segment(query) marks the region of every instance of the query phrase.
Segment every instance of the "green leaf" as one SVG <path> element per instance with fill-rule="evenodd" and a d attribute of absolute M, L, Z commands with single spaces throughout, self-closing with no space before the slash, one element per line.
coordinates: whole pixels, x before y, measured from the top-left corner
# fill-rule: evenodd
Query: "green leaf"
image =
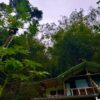
<path fill-rule="evenodd" d="M 34 61 L 28 60 L 29 59 L 24 59 L 23 62 L 24 65 L 29 68 L 34 70 L 38 67 L 42 67 L 42 65 L 41 64 Z"/>
<path fill-rule="evenodd" d="M 5 62 L 5 66 L 4 69 L 7 74 L 17 73 L 21 71 L 23 68 L 23 64 L 19 61 L 13 58 L 9 59 L 5 61 L 3 62 Z"/>

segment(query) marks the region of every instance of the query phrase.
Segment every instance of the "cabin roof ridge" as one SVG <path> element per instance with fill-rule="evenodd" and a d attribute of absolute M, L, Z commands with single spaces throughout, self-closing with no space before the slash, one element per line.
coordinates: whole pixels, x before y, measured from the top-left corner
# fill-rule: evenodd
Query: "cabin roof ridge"
<path fill-rule="evenodd" d="M 56 78 L 59 79 L 59 78 L 64 78 L 65 76 L 68 77 L 69 76 L 70 77 L 71 75 L 74 75 L 81 71 L 85 69 L 87 69 L 88 71 L 96 72 L 96 71 L 99 71 L 100 72 L 100 64 L 97 63 L 95 62 L 87 61 L 87 60 L 85 60 L 84 61 L 72 67 L 73 67 L 62 73 L 63 73 L 57 76 Z M 70 74 L 72 74 L 70 75 Z"/>

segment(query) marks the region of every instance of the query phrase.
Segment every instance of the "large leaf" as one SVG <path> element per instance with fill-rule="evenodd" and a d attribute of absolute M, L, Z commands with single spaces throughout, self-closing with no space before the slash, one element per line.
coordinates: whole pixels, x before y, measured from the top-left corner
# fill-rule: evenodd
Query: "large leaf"
<path fill-rule="evenodd" d="M 7 74 L 19 73 L 23 68 L 23 64 L 19 61 L 13 58 L 9 59 L 3 62 L 5 63 L 4 70 Z"/>
<path fill-rule="evenodd" d="M 13 48 L 16 53 L 26 54 L 27 56 L 28 53 L 26 49 L 21 46 L 15 45 L 14 44 Z"/>
<path fill-rule="evenodd" d="M 24 58 L 23 63 L 24 65 L 30 69 L 34 70 L 38 67 L 42 67 L 42 65 L 41 64 L 31 60 L 25 59 Z"/>
<path fill-rule="evenodd" d="M 7 49 L 9 48 L 0 47 L 0 56 L 4 55 L 2 56 L 8 55 L 12 55 L 16 53 L 12 48 Z"/>

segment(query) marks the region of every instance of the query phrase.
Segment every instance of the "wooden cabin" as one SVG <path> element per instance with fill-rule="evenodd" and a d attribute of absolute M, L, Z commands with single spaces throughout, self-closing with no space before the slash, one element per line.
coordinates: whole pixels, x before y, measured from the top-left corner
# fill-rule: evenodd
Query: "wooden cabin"
<path fill-rule="evenodd" d="M 43 92 L 43 97 L 41 98 L 37 98 L 34 100 L 81 100 L 79 99 L 86 100 L 100 100 L 98 94 L 99 96 L 100 90 L 100 64 L 95 63 L 91 62 L 90 62 L 85 61 L 71 68 L 60 75 L 54 78 L 42 81 L 40 83 L 44 91 Z"/>

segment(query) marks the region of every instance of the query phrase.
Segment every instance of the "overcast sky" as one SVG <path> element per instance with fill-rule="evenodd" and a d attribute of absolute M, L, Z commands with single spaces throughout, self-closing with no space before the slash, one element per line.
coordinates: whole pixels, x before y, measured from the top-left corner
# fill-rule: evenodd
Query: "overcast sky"
<path fill-rule="evenodd" d="M 69 16 L 70 13 L 76 9 L 79 10 L 81 8 L 83 8 L 85 11 L 86 14 L 88 12 L 90 7 L 92 6 L 95 7 L 97 6 L 96 1 L 98 0 L 29 0 L 31 4 L 37 7 L 41 10 L 43 11 L 43 18 L 41 22 L 41 23 L 45 23 L 49 22 L 47 23 L 53 22 L 57 22 L 60 18 L 61 20 L 61 16 L 66 15 L 64 16 Z M 10 1 L 8 0 L 0 0 L 0 2 L 4 2 L 8 3 Z"/>

